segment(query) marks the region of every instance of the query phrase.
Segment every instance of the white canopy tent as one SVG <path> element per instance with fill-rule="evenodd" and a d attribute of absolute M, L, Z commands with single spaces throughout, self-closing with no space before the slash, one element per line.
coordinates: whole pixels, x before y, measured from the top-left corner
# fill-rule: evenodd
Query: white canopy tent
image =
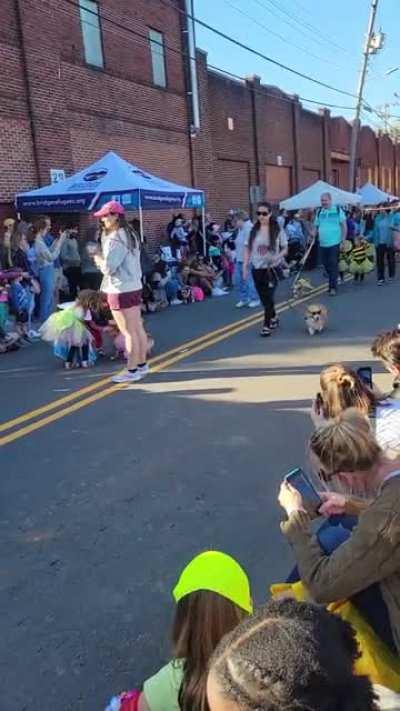
<path fill-rule="evenodd" d="M 398 200 L 397 197 L 380 189 L 376 186 L 369 182 L 368 182 L 358 190 L 358 193 L 361 197 L 361 205 L 370 205 L 372 206 L 394 200 Z"/>
<path fill-rule="evenodd" d="M 309 209 L 319 207 L 321 195 L 325 193 L 331 193 L 333 205 L 358 205 L 361 201 L 360 195 L 340 189 L 326 182 L 319 180 L 302 191 L 291 197 L 280 202 L 280 208 L 288 210 Z"/>

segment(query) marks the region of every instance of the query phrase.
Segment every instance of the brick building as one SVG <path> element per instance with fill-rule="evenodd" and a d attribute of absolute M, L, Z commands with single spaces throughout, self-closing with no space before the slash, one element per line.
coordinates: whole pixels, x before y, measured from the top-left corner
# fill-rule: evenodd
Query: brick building
<path fill-rule="evenodd" d="M 316 113 L 306 110 L 297 98 L 286 95 L 276 87 L 262 86 L 257 76 L 240 83 L 208 69 L 206 53 L 197 51 L 197 70 L 200 110 L 200 130 L 193 132 L 188 39 L 184 0 L 172 0 L 172 5 L 155 0 L 45 0 L 1 0 L 0 13 L 0 217 L 12 212 L 15 192 L 50 183 L 50 170 L 63 170 L 69 175 L 112 149 L 142 167 L 168 179 L 207 189 L 210 211 L 220 219 L 230 207 L 250 207 L 250 196 L 264 194 L 277 201 L 321 177 L 347 188 L 351 125 L 342 118 L 332 118 L 326 109 Z M 368 179 L 393 192 L 400 191 L 400 151 L 387 136 L 377 135 L 368 127 L 361 128 L 358 172 L 361 183 Z M 149 233 L 157 234 L 167 218 L 166 213 L 154 213 L 146 219 Z"/>

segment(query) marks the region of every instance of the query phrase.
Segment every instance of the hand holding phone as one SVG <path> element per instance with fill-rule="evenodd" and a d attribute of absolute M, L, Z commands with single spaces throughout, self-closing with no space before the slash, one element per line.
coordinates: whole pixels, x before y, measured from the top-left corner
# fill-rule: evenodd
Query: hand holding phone
<path fill-rule="evenodd" d="M 372 389 L 373 385 L 372 378 L 372 368 L 370 367 L 361 367 L 357 369 L 357 374 L 358 376 L 368 387 Z"/>
<path fill-rule="evenodd" d="M 289 472 L 285 477 L 285 481 L 300 494 L 305 507 L 314 513 L 318 512 L 323 503 L 321 498 L 310 480 L 301 468 L 297 468 Z"/>

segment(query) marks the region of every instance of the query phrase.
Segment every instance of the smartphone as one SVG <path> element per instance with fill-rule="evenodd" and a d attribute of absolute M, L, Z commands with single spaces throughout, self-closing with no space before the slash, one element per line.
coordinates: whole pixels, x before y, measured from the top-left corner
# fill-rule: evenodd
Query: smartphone
<path fill-rule="evenodd" d="M 321 393 L 318 392 L 316 398 L 315 402 L 316 410 L 319 415 L 322 414 L 323 410 L 323 399 Z"/>
<path fill-rule="evenodd" d="M 357 372 L 358 377 L 370 388 L 374 387 L 373 386 L 372 379 L 372 368 L 370 367 L 360 367 L 357 371 Z"/>
<path fill-rule="evenodd" d="M 285 477 L 285 479 L 289 485 L 296 489 L 301 495 L 305 505 L 308 505 L 314 512 L 318 512 L 323 503 L 318 493 L 310 480 L 301 468 L 297 468 L 289 472 Z"/>

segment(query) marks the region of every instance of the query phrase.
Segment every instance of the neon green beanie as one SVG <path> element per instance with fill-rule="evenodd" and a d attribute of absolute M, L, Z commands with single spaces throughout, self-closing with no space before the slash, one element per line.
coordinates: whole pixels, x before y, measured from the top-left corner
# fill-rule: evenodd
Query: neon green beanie
<path fill-rule="evenodd" d="M 198 555 L 192 559 L 182 572 L 173 591 L 174 602 L 179 602 L 182 598 L 191 593 L 202 590 L 215 592 L 229 600 L 248 613 L 252 613 L 253 609 L 248 577 L 242 568 L 230 555 L 217 551 L 208 551 Z"/>

